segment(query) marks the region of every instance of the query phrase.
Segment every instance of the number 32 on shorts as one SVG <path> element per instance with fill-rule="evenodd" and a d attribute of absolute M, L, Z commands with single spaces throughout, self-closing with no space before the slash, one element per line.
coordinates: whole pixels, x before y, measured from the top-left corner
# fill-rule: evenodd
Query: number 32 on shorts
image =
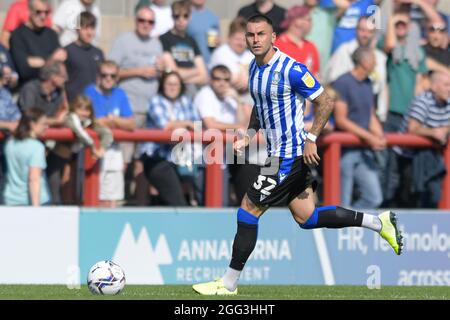
<path fill-rule="evenodd" d="M 259 175 L 257 181 L 252 186 L 262 194 L 269 197 L 272 191 L 276 186 L 277 185 L 277 181 L 269 177 L 263 176 L 264 175 Z M 265 186 L 262 185 L 264 184 Z"/>

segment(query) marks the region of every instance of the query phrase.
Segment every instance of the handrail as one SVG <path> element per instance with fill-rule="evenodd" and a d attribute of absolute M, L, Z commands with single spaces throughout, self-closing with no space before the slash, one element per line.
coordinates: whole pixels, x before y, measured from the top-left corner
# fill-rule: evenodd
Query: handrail
<path fill-rule="evenodd" d="M 323 169 L 324 204 L 328 205 L 335 204 L 340 204 L 340 165 L 341 147 L 346 146 L 367 146 L 367 144 L 356 136 L 348 133 L 334 132 L 322 136 L 318 141 L 318 145 L 324 148 Z M 84 206 L 98 206 L 99 176 L 99 163 L 92 156 L 90 150 L 86 148 L 85 158 Z M 205 207 L 222 207 L 222 173 L 221 164 L 206 164 L 205 191 Z M 113 130 L 114 141 L 146 142 L 150 141 L 164 143 L 174 143 L 178 141 L 172 141 L 172 132 L 167 130 L 140 129 L 132 131 Z M 430 140 L 416 135 L 410 134 L 387 133 L 385 137 L 389 146 L 395 145 L 416 148 L 432 147 L 437 148 L 441 147 Z M 46 130 L 42 140 L 73 141 L 77 138 L 70 129 L 64 128 L 51 128 Z M 225 143 L 234 141 L 235 135 L 227 134 L 222 141 L 217 141 L 208 134 L 190 132 L 192 138 L 196 141 L 201 141 L 205 144 L 214 143 Z M 450 175 L 446 175 L 443 184 L 441 201 L 439 207 L 443 209 L 450 209 Z M 448 143 L 443 149 L 446 168 L 450 168 L 450 147 Z M 89 134 L 98 142 L 97 136 L 93 130 L 88 130 Z M 0 141 L 6 136 L 0 132 Z"/>

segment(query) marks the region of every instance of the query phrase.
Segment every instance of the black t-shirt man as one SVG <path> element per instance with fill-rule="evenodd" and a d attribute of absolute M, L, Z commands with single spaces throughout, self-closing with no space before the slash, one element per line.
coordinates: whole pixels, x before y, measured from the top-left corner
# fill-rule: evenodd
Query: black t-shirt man
<path fill-rule="evenodd" d="M 169 31 L 159 37 L 162 44 L 164 51 L 170 53 L 174 59 L 178 67 L 183 68 L 194 68 L 194 60 L 196 56 L 200 56 L 201 53 L 196 42 L 193 38 L 188 35 L 184 37 L 175 34 Z"/>
<path fill-rule="evenodd" d="M 72 101 L 77 95 L 82 94 L 85 88 L 96 81 L 96 73 L 98 65 L 104 60 L 104 54 L 100 49 L 92 45 L 81 45 L 76 42 L 74 42 L 65 47 L 68 56 L 65 62 L 68 74 L 68 81 L 66 84 L 66 90 L 68 101 Z"/>

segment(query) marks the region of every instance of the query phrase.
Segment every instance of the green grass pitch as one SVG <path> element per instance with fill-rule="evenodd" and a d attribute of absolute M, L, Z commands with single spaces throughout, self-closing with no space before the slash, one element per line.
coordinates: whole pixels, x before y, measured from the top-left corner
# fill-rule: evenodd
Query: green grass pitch
<path fill-rule="evenodd" d="M 275 286 L 253 285 L 243 285 L 239 287 L 239 295 L 234 297 L 202 297 L 193 292 L 190 286 L 175 286 L 171 285 L 159 286 L 139 286 L 127 285 L 122 293 L 116 296 L 96 296 L 91 294 L 86 286 L 71 290 L 64 286 L 26 285 L 0 285 L 0 300 L 10 299 L 25 300 L 23 299 L 44 300 L 50 299 L 55 300 L 82 300 L 89 299 L 106 300 L 113 299 L 124 300 L 128 299 L 137 300 L 211 300 L 219 299 L 224 300 L 306 300 L 310 299 L 319 300 L 328 300 L 332 299 L 343 300 L 368 299 L 393 300 L 421 299 L 450 299 L 450 291 L 448 287 L 407 287 L 385 286 L 380 289 L 369 289 L 363 286 Z"/>

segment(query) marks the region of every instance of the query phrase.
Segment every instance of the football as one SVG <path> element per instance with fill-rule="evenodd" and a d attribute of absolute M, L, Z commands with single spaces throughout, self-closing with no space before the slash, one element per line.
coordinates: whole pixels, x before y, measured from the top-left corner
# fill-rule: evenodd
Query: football
<path fill-rule="evenodd" d="M 120 293 L 123 289 L 125 285 L 125 275 L 123 270 L 120 266 L 115 263 L 111 261 L 106 260 L 98 262 L 92 266 L 88 273 L 87 282 L 89 290 L 94 294 L 101 295 L 115 295 Z"/>

